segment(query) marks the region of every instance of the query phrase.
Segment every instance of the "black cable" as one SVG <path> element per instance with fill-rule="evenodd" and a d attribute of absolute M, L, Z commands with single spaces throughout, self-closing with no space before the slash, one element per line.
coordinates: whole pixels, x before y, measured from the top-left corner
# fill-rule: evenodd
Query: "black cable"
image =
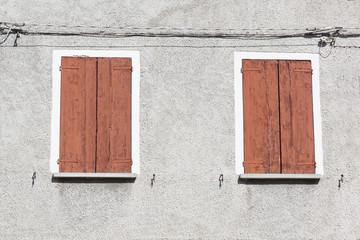
<path fill-rule="evenodd" d="M 86 45 L 88 46 L 80 45 L 53 45 L 39 44 L 37 45 L 21 45 L 17 47 L 22 48 L 20 47 L 27 48 L 45 47 L 56 48 L 109 48 L 162 48 L 200 48 L 198 49 L 205 48 L 241 48 L 274 47 L 301 47 L 314 46 L 318 46 L 318 44 L 281 44 L 277 45 L 271 44 L 249 45 L 205 45 L 200 46 L 192 45 L 124 45 L 106 46 L 102 46 L 96 45 L 92 46 Z M 14 46 L 1 46 L 4 47 L 10 47 L 12 48 Z"/>

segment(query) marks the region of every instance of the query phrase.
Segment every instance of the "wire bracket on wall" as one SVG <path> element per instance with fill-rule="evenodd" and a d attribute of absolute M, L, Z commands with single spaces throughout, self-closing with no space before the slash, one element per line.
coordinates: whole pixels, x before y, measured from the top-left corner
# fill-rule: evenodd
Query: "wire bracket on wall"
<path fill-rule="evenodd" d="M 336 37 L 342 36 L 344 31 L 345 32 L 347 31 L 342 28 L 343 27 L 337 27 L 333 28 L 315 29 L 312 29 L 312 33 L 321 33 L 321 36 L 318 43 L 319 51 L 319 55 L 324 58 L 325 58 L 329 57 L 332 52 L 332 48 L 335 47 L 336 39 Z M 327 53 L 326 51 L 324 54 L 324 50 L 321 50 L 321 48 L 325 48 L 326 46 L 330 46 L 330 48 Z"/>
<path fill-rule="evenodd" d="M 11 33 L 15 34 L 16 32 L 16 38 L 14 43 L 14 47 L 18 46 L 17 45 L 17 40 L 20 36 L 21 29 L 19 27 L 25 26 L 25 23 L 21 23 L 7 22 L 0 22 L 0 32 L 3 32 L 4 30 L 8 30 L 7 31 L 6 35 L 4 39 L 0 41 L 0 45 L 6 42 L 8 38 Z"/>
<path fill-rule="evenodd" d="M 318 45 L 320 46 L 318 47 L 325 47 L 328 43 L 331 46 L 335 46 L 336 41 L 335 37 L 322 36 L 319 41 Z"/>
<path fill-rule="evenodd" d="M 17 41 L 19 37 L 20 39 L 20 35 L 18 31 L 17 33 L 16 36 L 14 43 L 14 45 L 12 46 L 17 47 L 18 46 Z"/>

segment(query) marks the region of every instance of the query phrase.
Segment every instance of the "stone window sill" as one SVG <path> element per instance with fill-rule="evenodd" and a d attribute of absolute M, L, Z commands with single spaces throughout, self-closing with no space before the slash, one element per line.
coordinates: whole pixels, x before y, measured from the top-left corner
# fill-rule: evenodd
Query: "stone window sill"
<path fill-rule="evenodd" d="M 53 178 L 76 178 L 99 179 L 136 179 L 137 175 L 138 174 L 132 173 L 81 173 L 63 172 L 59 172 L 57 173 L 53 173 Z"/>
<path fill-rule="evenodd" d="M 304 179 L 311 179 L 316 180 L 320 179 L 322 175 L 318 174 L 240 174 L 240 179 L 245 179 L 243 180 L 250 179 Z"/>

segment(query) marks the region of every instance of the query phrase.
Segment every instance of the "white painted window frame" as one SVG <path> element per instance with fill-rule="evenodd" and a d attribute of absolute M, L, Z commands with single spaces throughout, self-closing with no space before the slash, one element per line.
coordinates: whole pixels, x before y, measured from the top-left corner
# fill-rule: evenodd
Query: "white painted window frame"
<path fill-rule="evenodd" d="M 131 125 L 131 150 L 133 163 L 132 166 L 132 174 L 140 174 L 140 131 L 139 120 L 140 98 L 140 55 L 139 51 L 131 51 L 111 50 L 107 51 L 103 50 L 54 50 L 53 54 L 52 77 L 52 108 L 51 131 L 51 148 L 50 171 L 53 173 L 59 173 L 59 166 L 57 162 L 59 155 L 60 125 L 60 104 L 61 82 L 61 74 L 60 69 L 61 61 L 61 57 L 65 56 L 70 57 L 76 56 L 97 57 L 108 57 L 131 58 L 133 70 L 132 73 L 131 116 L 132 120 Z"/>
<path fill-rule="evenodd" d="M 249 174 L 244 174 L 244 168 L 243 164 L 244 158 L 244 135 L 243 96 L 243 82 L 241 70 L 242 66 L 242 60 L 245 59 L 279 60 L 310 60 L 313 71 L 312 78 L 312 87 L 313 109 L 314 133 L 315 156 L 316 166 L 316 175 L 323 175 L 323 160 L 322 137 L 321 117 L 320 98 L 319 60 L 319 54 L 293 53 L 271 53 L 249 52 L 234 52 L 234 77 L 235 99 L 235 168 L 236 174 L 245 175 L 251 175 Z"/>

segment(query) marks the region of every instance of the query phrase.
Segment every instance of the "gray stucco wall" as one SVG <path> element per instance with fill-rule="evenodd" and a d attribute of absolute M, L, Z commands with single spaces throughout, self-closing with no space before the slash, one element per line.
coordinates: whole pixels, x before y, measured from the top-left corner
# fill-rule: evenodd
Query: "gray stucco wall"
<path fill-rule="evenodd" d="M 18 41 L 19 47 L 12 47 L 13 35 L 0 49 L 0 239 L 151 239 L 167 238 L 260 239 L 360 239 L 360 176 L 360 106 L 360 50 L 355 48 L 317 48 L 318 39 L 304 38 L 268 40 L 174 38 L 109 38 L 34 36 L 22 36 Z M 52 181 L 49 165 L 50 155 L 52 92 L 52 54 L 54 49 L 99 49 L 136 50 L 140 52 L 141 70 L 140 109 L 140 161 L 141 173 L 134 183 L 64 182 Z M 326 57 L 320 57 L 321 107 L 323 133 L 324 175 L 318 183 L 290 182 L 262 182 L 248 183 L 239 181 L 235 171 L 234 72 L 234 55 L 235 51 L 321 53 Z M 2 21 L 48 24 L 115 26 L 233 28 L 301 28 L 330 26 L 359 27 L 360 19 L 358 1 L 219 1 L 122 1 L 118 3 L 107 1 L 40 1 L 34 2 L 1 0 L 0 15 Z M 338 38 L 336 45 L 360 46 L 360 38 Z M 342 173 L 346 179 L 339 189 L 338 182 Z M 220 189 L 218 177 L 224 173 L 224 181 Z M 35 170 L 37 175 L 33 188 L 31 176 Z M 157 175 L 152 188 L 150 182 L 153 174 Z"/>

